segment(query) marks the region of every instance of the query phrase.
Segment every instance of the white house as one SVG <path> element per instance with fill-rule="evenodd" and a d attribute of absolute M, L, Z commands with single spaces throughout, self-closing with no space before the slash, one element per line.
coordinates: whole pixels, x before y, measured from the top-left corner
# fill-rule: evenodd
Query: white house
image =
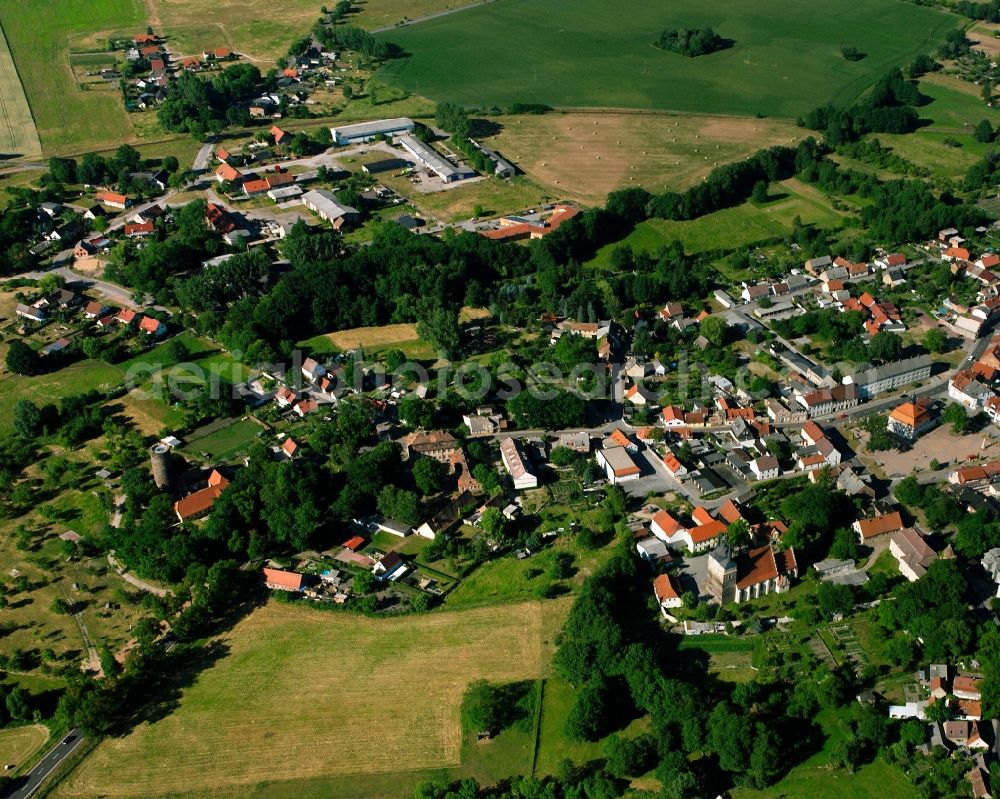
<path fill-rule="evenodd" d="M 537 488 L 538 484 L 537 476 L 531 472 L 519 447 L 513 438 L 507 438 L 500 442 L 501 459 L 505 468 L 511 476 L 515 489 L 521 490 Z"/>
<path fill-rule="evenodd" d="M 598 450 L 596 456 L 597 463 L 605 470 L 609 483 L 616 484 L 636 479 L 641 476 L 641 470 L 632 459 L 627 448 L 619 445 Z"/>
<path fill-rule="evenodd" d="M 770 455 L 766 455 L 757 458 L 750 463 L 750 468 L 758 480 L 772 479 L 778 477 L 779 473 L 779 464 L 776 458 Z"/>
<path fill-rule="evenodd" d="M 669 573 L 657 576 L 653 583 L 654 596 L 659 604 L 663 615 L 667 616 L 667 609 L 681 607 L 683 603 L 680 595 Z"/>
<path fill-rule="evenodd" d="M 309 356 L 303 360 L 301 367 L 301 371 L 304 377 L 312 382 L 316 382 L 322 377 L 326 375 L 327 369 Z"/>

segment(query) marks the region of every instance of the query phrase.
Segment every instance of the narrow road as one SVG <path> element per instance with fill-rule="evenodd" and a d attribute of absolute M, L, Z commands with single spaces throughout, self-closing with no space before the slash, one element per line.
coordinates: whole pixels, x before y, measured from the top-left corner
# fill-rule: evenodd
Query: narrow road
<path fill-rule="evenodd" d="M 123 568 L 115 559 L 113 553 L 109 553 L 107 557 L 109 563 L 124 580 L 140 590 L 153 594 L 159 597 L 164 597 L 173 593 L 170 590 L 154 585 L 132 575 Z"/>
<path fill-rule="evenodd" d="M 107 299 L 119 305 L 138 310 L 139 306 L 132 299 L 132 292 L 124 287 L 93 277 L 77 273 L 68 267 L 62 267 L 46 271 L 34 271 L 22 273 L 13 277 L 40 280 L 48 274 L 55 274 L 61 276 L 68 283 L 81 283 L 90 288 L 94 289 Z"/>
<path fill-rule="evenodd" d="M 36 766 L 25 776 L 14 780 L 14 789 L 6 794 L 6 799 L 29 799 L 38 789 L 43 781 L 57 769 L 84 741 L 85 737 L 79 728 L 74 728 L 54 746 Z"/>
<path fill-rule="evenodd" d="M 88 655 L 87 660 L 87 669 L 99 674 L 103 672 L 102 669 L 99 654 L 86 626 L 82 611 L 73 614 L 73 617 L 77 624 L 84 644 L 87 650 Z M 72 597 L 63 589 L 67 601 L 70 605 L 74 604 Z"/>
<path fill-rule="evenodd" d="M 207 169 L 213 153 L 213 143 L 208 142 L 201 147 L 195 157 L 192 167 L 193 171 L 203 171 Z"/>

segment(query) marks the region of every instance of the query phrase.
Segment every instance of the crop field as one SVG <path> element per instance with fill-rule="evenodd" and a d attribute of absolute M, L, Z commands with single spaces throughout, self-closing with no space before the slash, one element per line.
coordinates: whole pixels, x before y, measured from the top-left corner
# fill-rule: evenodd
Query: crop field
<path fill-rule="evenodd" d="M 553 636 L 567 613 L 567 601 L 515 605 L 374 620 L 270 603 L 246 618 L 217 642 L 225 654 L 184 689 L 178 707 L 168 716 L 140 727 L 124 738 L 106 740 L 54 793 L 59 797 L 205 796 L 241 789 L 245 796 L 253 785 L 276 779 L 291 781 L 459 766 L 461 749 L 459 706 L 467 684 L 477 678 L 505 681 L 539 678 L 547 668 Z"/>
<path fill-rule="evenodd" d="M 42 146 L 46 152 L 76 152 L 133 139 L 133 132 L 120 96 L 115 92 L 81 90 L 78 86 L 69 59 L 69 41 L 95 31 L 146 28 L 142 0 L 53 0 L 43 3 L 32 3 L 29 13 L 21 0 L 0 0 L 0 21 L 23 84 Z"/>
<path fill-rule="evenodd" d="M 548 186 L 557 198 L 600 204 L 611 190 L 641 185 L 651 191 L 682 190 L 703 179 L 714 166 L 740 159 L 762 148 L 778 144 L 791 145 L 807 133 L 789 121 L 686 115 L 642 115 L 615 113 L 570 113 L 498 118 L 493 120 L 503 128 L 490 143 L 536 180 Z"/>
<path fill-rule="evenodd" d="M 42 150 L 31 111 L 3 30 L 0 28 L 0 155 L 36 155 Z"/>
<path fill-rule="evenodd" d="M 891 66 L 905 64 L 920 52 L 931 51 L 960 20 L 956 16 L 891 0 L 834 0 L 819 7 L 796 0 L 763 0 L 748 5 L 720 1 L 679 0 L 668 5 L 635 1 L 612 7 L 598 0 L 501 0 L 383 34 L 409 55 L 383 66 L 378 76 L 430 98 L 480 106 L 529 101 L 559 107 L 653 108 L 752 116 L 759 114 L 792 118 L 825 102 L 850 103 Z M 652 41 L 664 28 L 711 26 L 733 46 L 712 54 L 691 59 L 654 48 Z M 867 54 L 856 63 L 843 58 L 839 48 L 847 43 Z"/>
<path fill-rule="evenodd" d="M 0 762 L 19 766 L 29 758 L 47 741 L 49 734 L 48 729 L 38 724 L 8 729 L 0 730 Z"/>

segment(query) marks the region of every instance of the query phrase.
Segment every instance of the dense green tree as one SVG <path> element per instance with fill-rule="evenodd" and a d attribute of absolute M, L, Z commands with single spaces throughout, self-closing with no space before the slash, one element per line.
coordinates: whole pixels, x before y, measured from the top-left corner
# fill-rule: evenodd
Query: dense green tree
<path fill-rule="evenodd" d="M 7 369 L 16 374 L 28 376 L 36 374 L 39 369 L 39 358 L 36 352 L 22 340 L 15 338 L 10 341 L 5 361 Z"/>

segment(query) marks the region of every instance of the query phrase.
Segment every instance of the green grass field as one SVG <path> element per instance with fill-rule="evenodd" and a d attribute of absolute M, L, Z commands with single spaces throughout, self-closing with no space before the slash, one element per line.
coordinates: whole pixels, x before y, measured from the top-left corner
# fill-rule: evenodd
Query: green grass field
<path fill-rule="evenodd" d="M 844 218 L 819 197 L 813 195 L 797 181 L 791 180 L 771 187 L 771 196 L 785 195 L 761 206 L 749 203 L 709 214 L 694 220 L 684 221 L 653 219 L 642 222 L 623 241 L 601 248 L 590 264 L 599 268 L 608 268 L 611 251 L 620 244 L 627 244 L 636 252 L 655 253 L 658 248 L 673 240 L 680 240 L 688 254 L 732 249 L 786 234 L 791 231 L 794 218 L 798 216 L 803 223 L 831 227 L 837 227 Z"/>
<path fill-rule="evenodd" d="M 19 766 L 31 757 L 48 739 L 49 732 L 43 725 L 30 725 L 0 730 L 0 762 Z"/>
<path fill-rule="evenodd" d="M 44 3 L 33 3 L 28 13 L 24 3 L 17 0 L 0 0 L 0 20 L 21 77 L 42 145 L 46 152 L 75 152 L 132 139 L 133 131 L 118 92 L 81 91 L 77 85 L 68 59 L 69 40 L 98 31 L 146 28 L 143 0 L 54 0 Z"/>
<path fill-rule="evenodd" d="M 403 770 L 415 772 L 459 767 L 462 747 L 458 708 L 468 682 L 481 677 L 499 681 L 537 679 L 545 674 L 555 633 L 564 619 L 569 603 L 557 601 L 375 620 L 271 603 L 255 611 L 220 639 L 224 654 L 183 690 L 178 707 L 166 717 L 141 726 L 125 737 L 107 739 L 53 794 L 60 797 L 245 796 L 262 783 L 281 781 L 299 786 L 299 796 L 354 797 L 371 795 L 371 789 L 358 790 L 358 783 L 372 781 L 385 787 L 375 796 L 411 796 L 405 780 L 386 785 L 379 775 Z M 303 781 L 321 780 L 324 790 L 302 790 Z M 279 787 L 257 795 L 291 795 Z"/>
<path fill-rule="evenodd" d="M 19 399 L 30 399 L 37 402 L 58 401 L 59 397 L 77 393 L 85 393 L 94 389 L 104 391 L 120 384 L 124 373 L 121 367 L 94 360 L 81 360 L 50 374 L 28 377 L 5 374 L 0 380 L 0 426 L 10 425 L 13 417 L 13 409 Z"/>
<path fill-rule="evenodd" d="M 185 450 L 193 454 L 207 452 L 213 460 L 223 460 L 232 455 L 247 448 L 251 443 L 259 437 L 263 429 L 259 424 L 250 420 L 241 420 L 199 438 L 196 433 L 185 443 Z"/>
<path fill-rule="evenodd" d="M 794 0 L 764 0 L 751 4 L 679 0 L 669 5 L 635 2 L 613 8 L 598 0 L 504 0 L 386 33 L 384 37 L 400 46 L 410 57 L 388 63 L 378 74 L 382 79 L 431 98 L 484 106 L 533 101 L 561 107 L 658 108 L 722 114 L 794 117 L 824 102 L 849 103 L 890 67 L 906 63 L 919 53 L 932 50 L 960 18 L 895 0 L 871 0 L 865 3 L 837 0 L 818 6 Z M 663 28 L 711 26 L 735 44 L 731 48 L 694 59 L 653 48 L 652 41 Z M 848 62 L 838 51 L 846 43 L 867 53 L 862 61 Z"/>
<path fill-rule="evenodd" d="M 894 148 L 899 155 L 929 170 L 935 176 L 953 179 L 964 174 L 971 165 L 983 158 L 993 145 L 976 141 L 972 134 L 977 122 L 987 118 L 995 128 L 1000 124 L 1000 109 L 987 107 L 980 97 L 978 88 L 972 84 L 947 75 L 931 74 L 920 80 L 920 92 L 931 100 L 918 109 L 921 119 L 930 123 L 913 133 L 904 135 L 876 134 L 882 144 Z M 945 139 L 955 140 L 960 146 L 946 146 Z"/>

